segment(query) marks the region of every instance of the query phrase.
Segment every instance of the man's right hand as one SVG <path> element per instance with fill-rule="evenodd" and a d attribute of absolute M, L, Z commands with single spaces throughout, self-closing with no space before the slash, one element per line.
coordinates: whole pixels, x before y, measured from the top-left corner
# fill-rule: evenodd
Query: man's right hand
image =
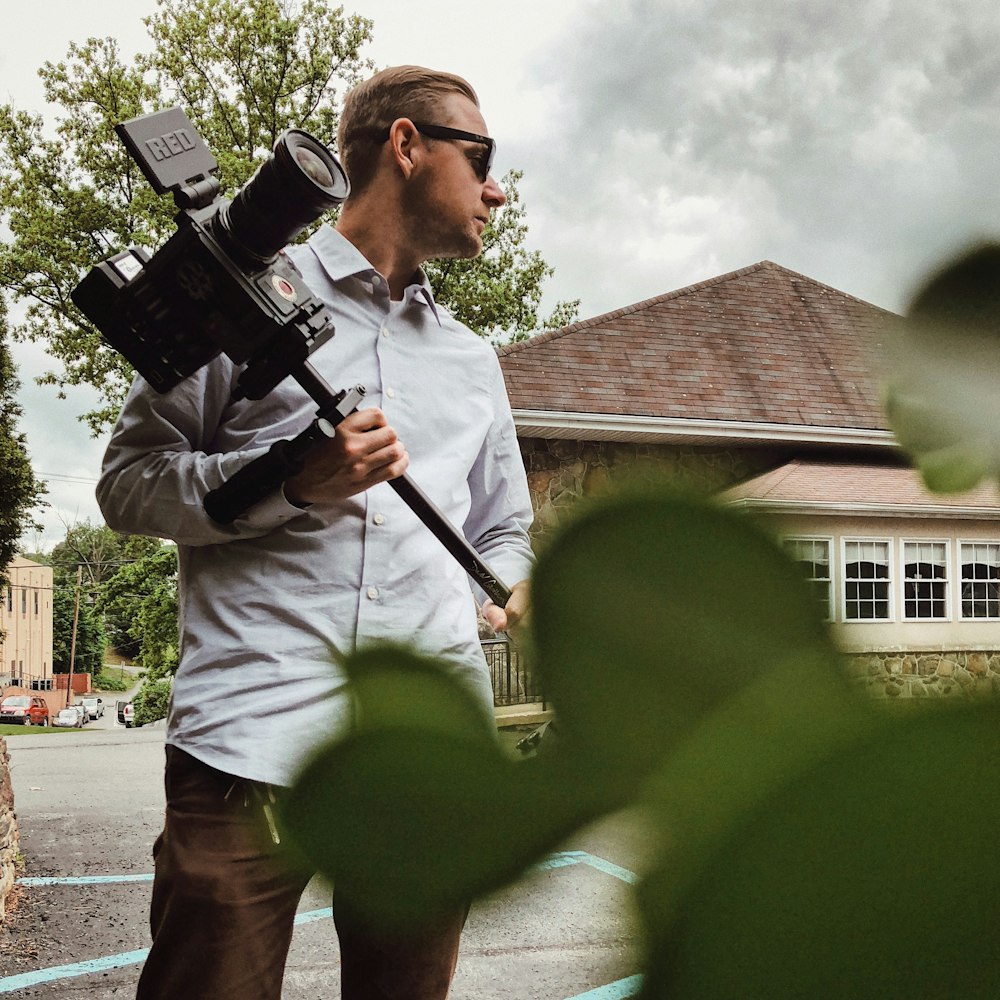
<path fill-rule="evenodd" d="M 316 502 L 340 500 L 364 491 L 377 483 L 396 478 L 404 473 L 409 463 L 408 454 L 379 408 L 367 408 L 353 412 L 337 425 L 335 436 L 309 454 L 303 471 L 285 481 L 284 494 L 291 503 L 301 506 Z"/>

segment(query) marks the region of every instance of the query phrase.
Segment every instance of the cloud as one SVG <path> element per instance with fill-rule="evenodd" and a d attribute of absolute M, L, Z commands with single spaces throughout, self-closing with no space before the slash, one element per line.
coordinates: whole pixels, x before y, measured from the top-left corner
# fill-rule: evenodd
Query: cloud
<path fill-rule="evenodd" d="M 553 256 L 574 269 L 570 248 L 582 239 L 606 275 L 617 270 L 625 299 L 611 302 L 614 280 L 600 282 L 601 308 L 611 308 L 715 274 L 691 272 L 714 255 L 724 269 L 744 266 L 766 257 L 888 307 L 900 308 L 909 289 L 930 263 L 964 242 L 996 229 L 1000 200 L 993 169 L 1000 132 L 999 13 L 994 3 L 978 0 L 919 6 L 892 0 L 834 4 L 781 0 L 756 5 L 728 0 L 704 3 L 621 0 L 586 6 L 560 64 L 561 108 L 543 152 L 534 151 L 525 195 L 535 203 L 544 191 L 546 224 L 559 249 Z M 535 69 L 547 83 L 553 59 Z"/>

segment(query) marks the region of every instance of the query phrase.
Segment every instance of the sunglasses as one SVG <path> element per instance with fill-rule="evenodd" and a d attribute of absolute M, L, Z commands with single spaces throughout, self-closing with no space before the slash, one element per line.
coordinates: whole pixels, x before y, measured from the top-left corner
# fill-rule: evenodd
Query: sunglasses
<path fill-rule="evenodd" d="M 412 122 L 418 132 L 431 138 L 447 140 L 459 140 L 479 144 L 486 147 L 482 154 L 472 161 L 477 176 L 481 182 L 485 183 L 489 176 L 493 166 L 496 150 L 496 144 L 493 138 L 449 127 L 424 123 Z M 375 141 L 386 142 L 389 138 L 389 128 L 371 131 L 371 136 Z"/>

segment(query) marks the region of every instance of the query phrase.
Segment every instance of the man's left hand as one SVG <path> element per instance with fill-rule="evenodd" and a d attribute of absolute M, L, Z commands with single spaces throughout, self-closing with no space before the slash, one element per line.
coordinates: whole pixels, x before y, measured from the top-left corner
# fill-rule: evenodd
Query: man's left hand
<path fill-rule="evenodd" d="M 511 596 L 504 607 L 497 606 L 491 599 L 487 599 L 483 605 L 483 616 L 495 631 L 506 631 L 525 625 L 530 605 L 530 587 L 528 579 L 515 583 L 511 589 Z"/>

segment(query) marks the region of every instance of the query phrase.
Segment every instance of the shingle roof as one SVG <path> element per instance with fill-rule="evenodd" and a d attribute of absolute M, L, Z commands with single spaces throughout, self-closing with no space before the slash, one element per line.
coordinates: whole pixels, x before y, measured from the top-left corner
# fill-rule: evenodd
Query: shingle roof
<path fill-rule="evenodd" d="M 853 510 L 874 513 L 884 510 L 897 515 L 904 510 L 925 515 L 932 513 L 978 515 L 994 518 L 1000 513 L 1000 493 L 994 483 L 983 484 L 971 491 L 958 494 L 933 494 L 927 490 L 916 471 L 910 468 L 850 462 L 827 462 L 796 460 L 726 490 L 720 496 L 724 501 L 758 507 L 811 509 L 843 512 Z"/>
<path fill-rule="evenodd" d="M 498 349 L 513 408 L 587 414 L 626 414 L 642 417 L 739 421 L 802 426 L 885 429 L 878 382 L 873 370 L 893 314 L 766 260 L 752 266 Z"/>

